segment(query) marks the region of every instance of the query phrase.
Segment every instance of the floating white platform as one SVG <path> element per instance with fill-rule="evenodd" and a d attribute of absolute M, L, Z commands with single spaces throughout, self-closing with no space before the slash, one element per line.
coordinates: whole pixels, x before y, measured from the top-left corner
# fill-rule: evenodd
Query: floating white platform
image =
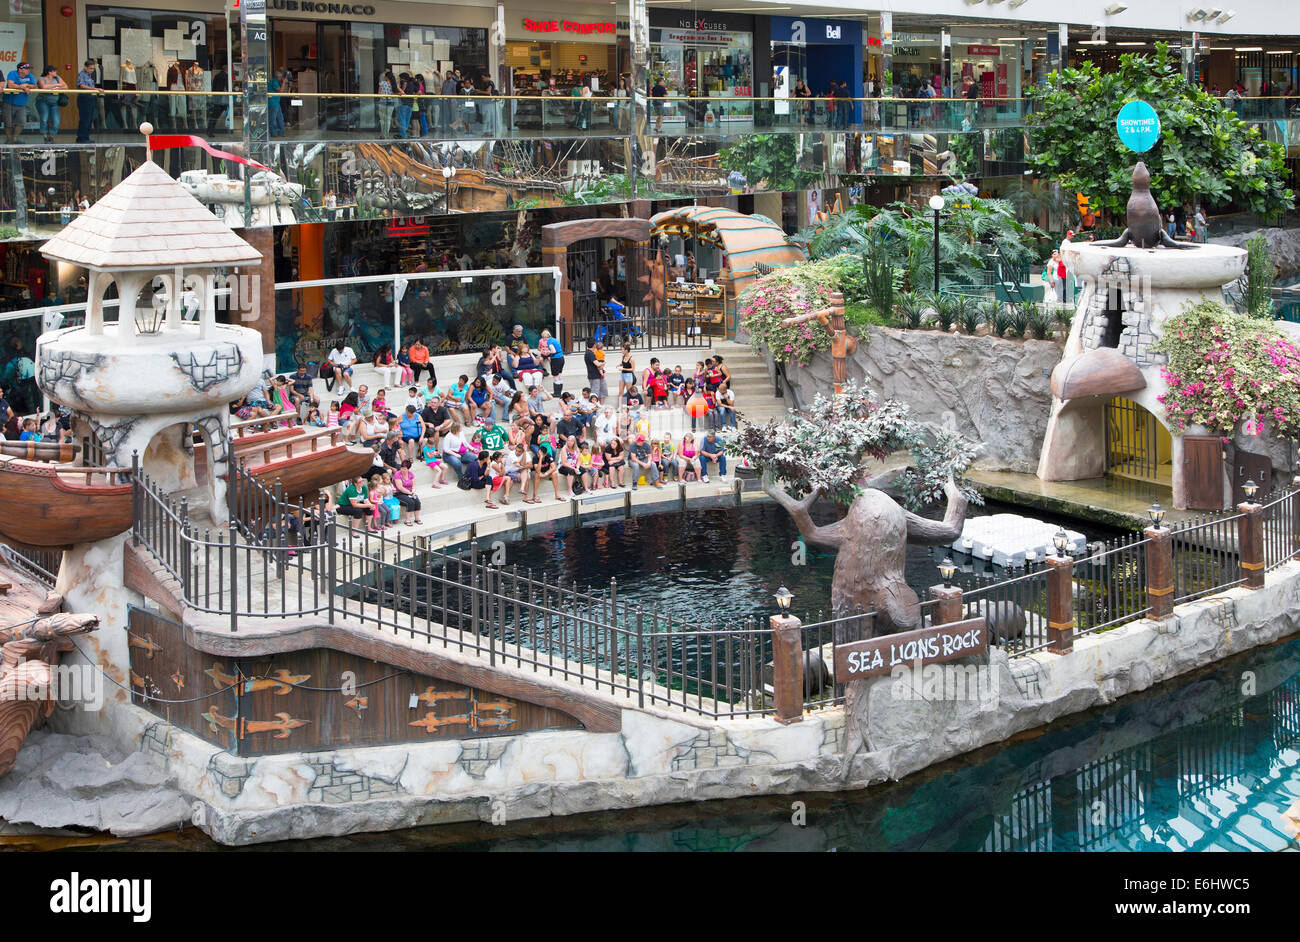
<path fill-rule="evenodd" d="M 1055 551 L 1052 540 L 1061 527 L 1040 520 L 1015 514 L 996 514 L 966 519 L 961 538 L 950 545 L 952 550 L 978 559 L 990 559 L 996 566 L 1023 566 L 1029 552 L 1039 561 Z M 1083 533 L 1066 529 L 1069 540 L 1068 552 L 1076 554 L 1086 551 L 1087 539 Z"/>

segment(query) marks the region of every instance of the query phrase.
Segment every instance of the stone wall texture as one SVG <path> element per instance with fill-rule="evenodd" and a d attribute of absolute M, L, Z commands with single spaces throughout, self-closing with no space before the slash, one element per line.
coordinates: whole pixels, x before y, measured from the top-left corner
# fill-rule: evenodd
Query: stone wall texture
<path fill-rule="evenodd" d="M 1275 273 L 1279 278 L 1300 273 L 1300 230 L 1294 229 L 1265 228 L 1244 233 L 1218 238 L 1210 238 L 1210 243 L 1245 248 L 1248 241 L 1256 235 L 1262 233 L 1268 242 L 1274 263 Z"/>
<path fill-rule="evenodd" d="M 885 674 L 854 689 L 848 705 L 807 713 L 800 722 L 785 727 L 768 718 L 691 722 L 624 709 L 621 732 L 545 731 L 468 741 L 443 741 L 238 759 L 129 705 L 142 718 L 136 748 L 154 755 L 165 769 L 159 773 L 193 801 L 194 821 L 222 843 L 238 844 L 465 821 L 504 823 L 529 818 L 720 798 L 856 789 L 904 777 L 942 761 L 1119 698 L 1300 631 L 1300 563 L 1291 562 L 1272 572 L 1263 590 L 1237 589 L 1180 607 L 1165 621 L 1140 620 L 1076 640 L 1073 651 L 1063 656 L 1041 651 L 1011 660 L 1001 648 L 954 666 L 975 666 L 989 672 L 991 697 L 934 699 L 899 697 L 899 682 Z"/>
<path fill-rule="evenodd" d="M 1035 472 L 1051 405 L 1050 372 L 1061 359 L 1061 346 L 1054 341 L 1018 340 L 944 333 L 936 330 L 905 330 L 874 327 L 860 334 L 860 349 L 848 360 L 848 379 L 866 383 L 883 398 L 895 398 L 907 403 L 918 420 L 951 426 L 984 446 L 976 465 L 979 469 Z M 820 352 L 805 366 L 787 363 L 786 372 L 805 405 L 819 392 L 829 394 L 833 388 L 831 357 Z"/>

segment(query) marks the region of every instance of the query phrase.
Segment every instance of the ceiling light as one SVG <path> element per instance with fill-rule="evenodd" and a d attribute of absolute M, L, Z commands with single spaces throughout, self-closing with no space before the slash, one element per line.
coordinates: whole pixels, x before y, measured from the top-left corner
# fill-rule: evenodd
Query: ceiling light
<path fill-rule="evenodd" d="M 1027 41 L 1022 37 L 1000 37 L 997 42 L 1004 42 L 1011 43 Z"/>
<path fill-rule="evenodd" d="M 1224 11 L 1218 8 L 1213 8 L 1207 12 L 1206 17 L 1208 19 L 1214 19 L 1221 15 Z"/>
<path fill-rule="evenodd" d="M 1222 24 L 1225 23 L 1236 15 L 1236 10 L 1229 10 L 1217 18 L 1218 23 Z"/>
<path fill-rule="evenodd" d="M 1236 47 L 1236 52 L 1262 52 L 1264 47 L 1256 46 L 1252 46 L 1250 47 Z"/>
<path fill-rule="evenodd" d="M 1115 44 L 1118 46 L 1125 46 L 1136 47 L 1145 46 L 1146 43 L 1139 41 L 1120 41 Z"/>
<path fill-rule="evenodd" d="M 1273 50 L 1266 53 L 1272 55 L 1286 55 L 1291 54 L 1291 50 Z"/>
<path fill-rule="evenodd" d="M 1077 44 L 1084 45 L 1090 45 L 1103 46 L 1108 45 L 1108 41 L 1103 39 L 1097 40 L 1093 40 L 1080 40 Z"/>
<path fill-rule="evenodd" d="M 1104 11 L 1107 15 L 1117 15 L 1127 10 L 1128 9 L 1127 5 L 1119 3 L 1115 3 L 1106 7 Z"/>
<path fill-rule="evenodd" d="M 1208 11 L 1202 8 L 1195 8 L 1187 12 L 1187 18 L 1194 21 L 1201 21 L 1206 19 Z"/>

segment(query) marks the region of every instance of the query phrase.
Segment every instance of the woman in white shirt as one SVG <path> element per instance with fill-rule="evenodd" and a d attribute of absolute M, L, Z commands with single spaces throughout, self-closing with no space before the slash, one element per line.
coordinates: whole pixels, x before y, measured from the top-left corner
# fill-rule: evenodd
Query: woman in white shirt
<path fill-rule="evenodd" d="M 470 455 L 469 447 L 461 434 L 462 426 L 458 423 L 453 423 L 448 430 L 442 437 L 440 445 L 444 460 L 456 474 L 458 478 L 463 476 L 463 463 Z"/>

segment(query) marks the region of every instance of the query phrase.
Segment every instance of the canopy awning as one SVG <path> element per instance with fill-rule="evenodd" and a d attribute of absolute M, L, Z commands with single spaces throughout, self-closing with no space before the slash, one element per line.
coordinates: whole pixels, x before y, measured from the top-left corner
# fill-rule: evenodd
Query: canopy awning
<path fill-rule="evenodd" d="M 784 232 L 775 222 L 761 215 L 748 215 L 726 208 L 702 206 L 685 206 L 657 214 L 650 219 L 652 237 L 662 234 L 692 237 L 719 248 L 725 253 L 737 294 L 758 276 L 758 263 L 773 268 L 792 266 L 807 259 L 804 250 L 787 242 Z"/>

